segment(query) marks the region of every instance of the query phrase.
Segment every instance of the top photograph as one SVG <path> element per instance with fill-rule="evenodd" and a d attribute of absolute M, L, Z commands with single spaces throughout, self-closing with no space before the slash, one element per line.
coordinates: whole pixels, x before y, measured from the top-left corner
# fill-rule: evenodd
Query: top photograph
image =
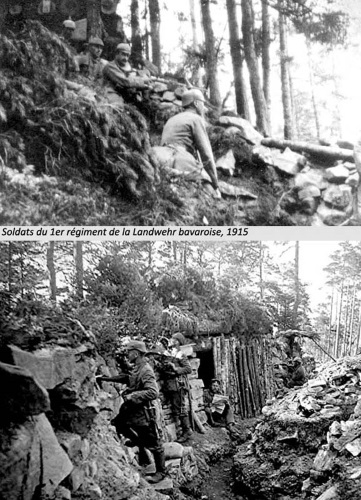
<path fill-rule="evenodd" d="M 361 109 L 361 10 L 357 0 L 106 0 L 0 0 L 0 225 L 30 226 L 209 226 L 361 226 L 361 127 L 357 118 Z"/>

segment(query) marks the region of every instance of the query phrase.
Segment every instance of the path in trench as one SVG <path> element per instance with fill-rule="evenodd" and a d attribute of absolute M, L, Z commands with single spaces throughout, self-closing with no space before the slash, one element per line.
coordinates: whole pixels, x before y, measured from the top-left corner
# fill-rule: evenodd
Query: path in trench
<path fill-rule="evenodd" d="M 225 457 L 212 466 L 209 474 L 201 487 L 202 493 L 201 500 L 246 500 L 246 498 L 239 495 L 235 495 L 232 490 L 233 484 L 232 472 L 233 458 L 231 457 Z"/>

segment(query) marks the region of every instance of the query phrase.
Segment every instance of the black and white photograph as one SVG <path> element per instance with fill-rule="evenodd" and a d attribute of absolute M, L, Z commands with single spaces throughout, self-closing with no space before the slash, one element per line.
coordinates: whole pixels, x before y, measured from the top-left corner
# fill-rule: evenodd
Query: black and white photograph
<path fill-rule="evenodd" d="M 361 104 L 359 85 L 361 77 L 360 12 L 358 0 L 170 0 L 1 0 L 0 9 L 0 224 L 23 226 L 49 225 L 128 226 L 359 226 L 361 150 L 359 116 Z"/>
<path fill-rule="evenodd" d="M 253 241 L 229 243 L 160 241 L 150 242 L 8 242 L 0 242 L 0 366 L 2 410 L 0 420 L 0 498 L 28 500 L 42 499 L 169 500 L 358 500 L 361 492 L 361 285 L 361 242 L 357 241 Z"/>

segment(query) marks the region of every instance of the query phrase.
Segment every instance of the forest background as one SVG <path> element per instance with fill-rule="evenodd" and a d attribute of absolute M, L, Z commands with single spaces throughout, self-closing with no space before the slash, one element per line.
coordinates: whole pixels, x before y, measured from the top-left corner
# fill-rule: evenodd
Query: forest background
<path fill-rule="evenodd" d="M 118 347 L 121 339 L 128 336 L 153 340 L 178 328 L 191 337 L 203 333 L 241 336 L 267 334 L 295 330 L 312 338 L 304 340 L 304 349 L 320 359 L 328 359 L 325 351 L 336 357 L 359 352 L 361 337 L 361 286 L 358 278 L 361 271 L 361 242 L 344 242 L 320 246 L 316 260 L 322 261 L 314 271 L 315 276 L 323 271 L 322 285 L 311 297 L 309 284 L 304 280 L 308 242 L 249 242 L 234 243 L 158 242 L 89 243 L 81 242 L 0 242 L 0 321 L 2 345 L 12 343 L 31 350 L 53 341 L 65 346 L 72 345 L 86 331 L 92 332 L 103 355 L 110 355 Z M 315 339 L 322 349 L 315 348 Z"/>
<path fill-rule="evenodd" d="M 233 110 L 257 123 L 258 129 L 267 135 L 282 136 L 289 139 L 318 140 L 330 143 L 340 139 L 356 140 L 361 132 L 354 109 L 360 109 L 361 101 L 358 83 L 361 77 L 360 41 L 361 14 L 357 0 L 267 0 L 189 0 L 185 2 L 161 1 L 122 0 L 117 9 L 124 19 L 125 31 L 135 47 L 139 37 L 143 42 L 143 49 L 148 57 L 160 67 L 163 73 L 184 74 L 194 83 L 208 88 L 211 102 Z"/>

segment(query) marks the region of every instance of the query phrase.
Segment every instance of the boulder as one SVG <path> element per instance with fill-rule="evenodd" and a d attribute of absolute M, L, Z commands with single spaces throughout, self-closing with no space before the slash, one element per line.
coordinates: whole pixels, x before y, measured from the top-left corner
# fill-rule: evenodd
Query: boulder
<path fill-rule="evenodd" d="M 28 420 L 21 425 L 14 428 L 11 433 L 7 434 L 2 428 L 0 431 L 0 484 L 1 498 L 9 500 L 33 500 L 35 493 L 39 488 L 41 477 L 42 460 L 40 442 L 40 436 L 35 429 L 36 425 L 34 420 Z"/>
<path fill-rule="evenodd" d="M 43 485 L 42 490 L 44 494 L 50 497 L 53 495 L 57 487 L 72 471 L 73 465 L 68 456 L 59 443 L 51 425 L 45 415 L 36 416 L 36 432 L 40 437 L 40 442 L 42 457 L 42 462 L 43 474 L 42 481 Z"/>
<path fill-rule="evenodd" d="M 175 101 L 176 97 L 174 93 L 175 92 L 165 91 L 162 97 L 163 101 L 170 102 L 171 102 Z"/>
<path fill-rule="evenodd" d="M 221 116 L 218 120 L 216 124 L 226 127 L 235 127 L 239 129 L 243 138 L 249 142 L 255 145 L 260 145 L 261 141 L 263 137 L 248 121 L 240 117 L 225 116 Z"/>
<path fill-rule="evenodd" d="M 231 177 L 234 175 L 235 169 L 235 158 L 232 150 L 230 149 L 228 152 L 216 161 L 216 166 L 219 171 L 224 175 Z"/>
<path fill-rule="evenodd" d="M 315 500 L 339 500 L 340 497 L 339 496 L 337 492 L 337 486 L 333 486 L 329 488 L 323 493 L 323 494 L 316 498 L 318 499 Z"/>
<path fill-rule="evenodd" d="M 174 442 L 166 442 L 168 443 L 164 443 L 163 447 L 164 447 L 165 456 L 166 460 L 171 459 L 182 458 L 184 453 L 184 448 L 180 443 Z"/>
<path fill-rule="evenodd" d="M 349 177 L 347 178 L 345 182 L 347 185 L 352 187 L 355 188 L 360 184 L 360 177 L 359 173 L 355 171 L 355 172 L 350 173 Z"/>
<path fill-rule="evenodd" d="M 0 421 L 7 422 L 12 420 L 19 421 L 24 421 L 28 416 L 40 414 L 50 409 L 50 402 L 48 393 L 44 388 L 33 376 L 30 371 L 25 368 L 18 367 L 0 362 L 0 384 L 2 388 L 1 394 L 2 396 L 2 408 Z"/>
<path fill-rule="evenodd" d="M 74 374 L 75 370 L 76 361 L 71 349 L 61 348 L 51 349 L 43 349 L 32 353 L 26 352 L 15 346 L 10 346 L 12 357 L 15 365 L 28 369 L 41 384 L 47 389 L 52 389 L 63 382 Z"/>
<path fill-rule="evenodd" d="M 341 185 L 332 185 L 326 189 L 323 194 L 323 198 L 324 202 L 331 206 L 332 208 L 336 208 L 341 210 L 345 209 L 351 205 L 352 207 L 353 195 L 352 197 L 351 187 L 343 184 Z"/>
<path fill-rule="evenodd" d="M 325 203 L 321 203 L 317 209 L 317 213 L 320 217 L 323 223 L 329 226 L 337 226 L 341 224 L 347 220 L 352 214 L 352 207 L 349 207 L 347 211 L 343 211 L 336 209 L 328 207 Z"/>
<path fill-rule="evenodd" d="M 326 169 L 325 173 L 325 177 L 328 181 L 333 183 L 340 184 L 345 182 L 349 175 L 349 170 L 345 167 L 341 165 L 337 165 L 337 166 Z"/>
<path fill-rule="evenodd" d="M 321 192 L 319 188 L 317 186 L 313 185 L 303 187 L 298 193 L 298 196 L 301 201 L 308 200 L 306 199 L 316 198 L 321 196 Z"/>
<path fill-rule="evenodd" d="M 219 181 L 218 183 L 220 192 L 224 195 L 235 198 L 249 198 L 253 200 L 257 200 L 257 196 L 245 189 L 225 182 L 223 181 Z"/>
<path fill-rule="evenodd" d="M 294 178 L 295 187 L 300 190 L 310 186 L 314 186 L 321 190 L 325 189 L 328 184 L 324 179 L 323 173 L 317 170 L 311 169 L 304 171 L 307 169 L 303 169 L 300 173 L 296 175 L 295 180 Z"/>
<path fill-rule="evenodd" d="M 273 155 L 274 166 L 283 172 L 289 175 L 295 176 L 299 171 L 300 167 L 304 166 L 305 162 L 305 157 L 299 154 L 294 152 L 291 149 L 287 148 L 281 153 L 276 154 L 278 155 Z"/>

